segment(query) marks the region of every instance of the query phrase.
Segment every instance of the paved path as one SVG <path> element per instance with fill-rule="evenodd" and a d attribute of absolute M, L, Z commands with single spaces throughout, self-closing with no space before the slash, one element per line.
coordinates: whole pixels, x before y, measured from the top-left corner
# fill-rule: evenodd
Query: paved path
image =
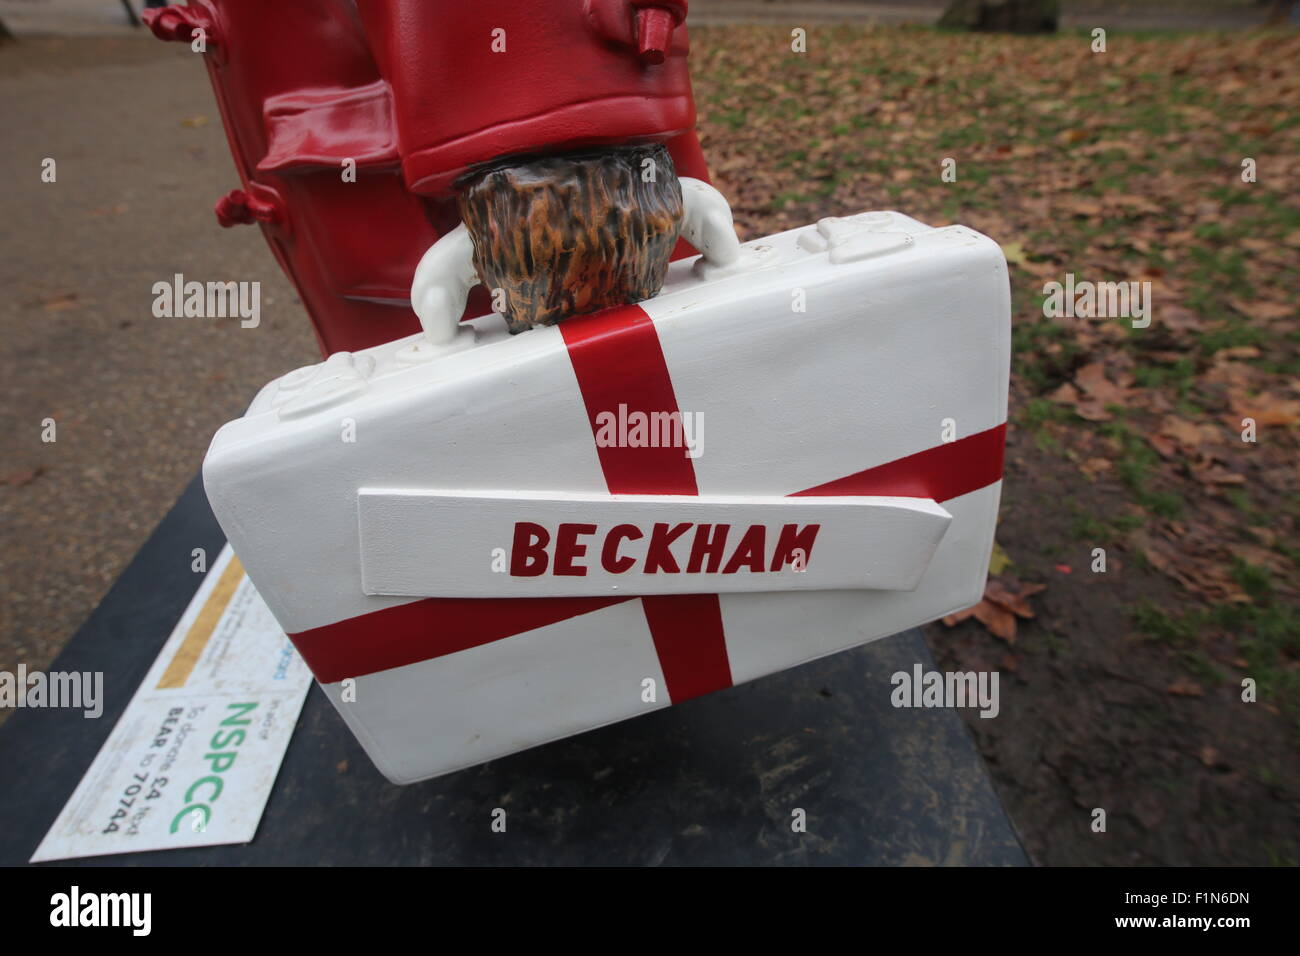
<path fill-rule="evenodd" d="M 262 383 L 318 358 L 308 320 L 257 229 L 219 229 L 211 209 L 216 198 L 238 183 L 203 65 L 188 48 L 136 32 L 117 36 L 34 38 L 0 49 L 0 114 L 5 120 L 5 146 L 0 155 L 0 490 L 0 671 L 44 667 L 97 602 L 193 476 L 216 427 L 240 413 Z M 154 318 L 152 285 L 177 272 L 196 280 L 260 280 L 262 325 L 244 330 L 235 319 Z M 58 422 L 56 443 L 41 442 L 41 421 L 50 416 Z M 41 182 L 43 159 L 56 159 L 57 182 Z"/>
<path fill-rule="evenodd" d="M 129 32 L 133 29 L 121 0 L 0 0 L 0 17 L 11 31 L 17 35 L 54 34 L 67 36 L 80 35 L 106 35 Z M 132 0 L 132 8 L 138 13 L 143 6 L 142 0 Z"/>

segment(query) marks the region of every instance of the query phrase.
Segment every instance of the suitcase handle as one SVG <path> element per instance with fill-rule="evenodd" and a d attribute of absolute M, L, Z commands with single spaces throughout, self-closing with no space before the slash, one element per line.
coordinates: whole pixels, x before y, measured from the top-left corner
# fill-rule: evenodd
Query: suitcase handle
<path fill-rule="evenodd" d="M 458 349 L 472 343 L 474 331 L 459 324 L 470 289 L 480 281 L 473 264 L 473 243 L 467 228 L 462 223 L 431 245 L 417 266 L 411 286 L 411 303 L 431 346 L 430 355 Z M 743 267 L 742 249 L 734 230 L 731 209 L 721 193 L 701 180 L 681 176 L 683 211 L 681 235 L 701 253 L 701 260 L 717 272 L 730 272 Z"/>

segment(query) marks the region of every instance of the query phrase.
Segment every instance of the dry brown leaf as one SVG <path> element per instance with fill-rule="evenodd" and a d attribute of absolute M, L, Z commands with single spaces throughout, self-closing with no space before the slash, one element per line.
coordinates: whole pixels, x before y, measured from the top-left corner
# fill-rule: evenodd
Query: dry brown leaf
<path fill-rule="evenodd" d="M 1031 618 L 1035 615 L 1028 603 L 1027 598 L 1044 590 L 1047 585 L 1036 583 L 1015 584 L 992 579 L 986 584 L 985 600 L 991 601 L 1023 618 Z"/>
<path fill-rule="evenodd" d="M 1204 695 L 1204 691 L 1201 686 L 1188 678 L 1181 678 L 1167 688 L 1167 693 L 1178 696 L 1187 696 L 1200 697 Z"/>
<path fill-rule="evenodd" d="M 1281 576 L 1287 575 L 1290 571 L 1290 561 L 1282 555 L 1267 548 L 1242 543 L 1232 544 L 1231 550 L 1234 556 L 1238 557 L 1252 565 L 1267 568 Z"/>
<path fill-rule="evenodd" d="M 1285 398 L 1270 392 L 1266 392 L 1254 397 L 1234 396 L 1231 402 L 1233 413 L 1243 418 L 1253 418 L 1258 425 L 1266 426 L 1290 425 L 1300 421 L 1300 400 Z"/>
<path fill-rule="evenodd" d="M 43 309 L 48 312 L 53 312 L 70 310 L 78 307 L 78 297 L 76 293 L 61 293 L 41 300 L 41 304 Z"/>
<path fill-rule="evenodd" d="M 1176 445 L 1165 436 L 1158 434 L 1150 434 L 1146 436 L 1149 444 L 1166 460 L 1171 460 L 1178 457 L 1178 453 Z"/>
<path fill-rule="evenodd" d="M 941 620 L 945 626 L 952 627 L 972 616 L 975 611 L 975 606 L 970 607 L 944 616 Z"/>
<path fill-rule="evenodd" d="M 1224 760 L 1220 752 L 1213 746 L 1206 745 L 1201 748 L 1199 754 L 1200 759 L 1204 766 L 1211 768 L 1224 769 L 1228 769 L 1230 765 Z"/>
<path fill-rule="evenodd" d="M 1082 471 L 1091 478 L 1095 478 L 1097 475 L 1108 472 L 1113 468 L 1113 463 L 1110 459 L 1097 457 L 1093 457 L 1083 461 L 1080 466 Z"/>
<path fill-rule="evenodd" d="M 1031 618 L 1035 616 L 1027 601 L 1029 597 L 1044 590 L 1046 585 L 1039 583 L 1022 583 L 1013 579 L 1002 581 L 991 578 L 986 586 L 985 598 L 972 607 L 945 616 L 942 620 L 945 625 L 951 627 L 973 616 L 993 635 L 1011 644 L 1015 643 L 1017 628 L 1016 617 Z"/>
<path fill-rule="evenodd" d="M 1013 613 L 1000 605 L 986 599 L 980 602 L 974 609 L 974 615 L 985 627 L 991 634 L 1009 643 L 1014 643 L 1016 635 L 1016 619 Z"/>
<path fill-rule="evenodd" d="M 1213 465 L 1207 468 L 1192 468 L 1192 474 L 1201 482 L 1214 485 L 1237 485 L 1244 484 L 1246 480 L 1245 476 L 1227 469 L 1220 465 Z"/>
<path fill-rule="evenodd" d="M 1110 380 L 1106 375 L 1102 362 L 1094 362 L 1080 368 L 1076 373 L 1073 383 L 1064 383 L 1048 396 L 1051 401 L 1071 406 L 1077 415 L 1089 421 L 1111 421 L 1114 415 L 1107 409 L 1108 405 L 1125 405 L 1132 396 L 1131 390 Z M 1122 336 L 1122 329 L 1115 326 Z"/>
<path fill-rule="evenodd" d="M 1219 350 L 1214 354 L 1224 356 L 1233 359 L 1249 359 L 1258 358 L 1261 354 L 1260 350 L 1255 346 L 1235 346 Z"/>
<path fill-rule="evenodd" d="M 1049 394 L 1048 398 L 1052 401 L 1063 404 L 1074 405 L 1079 401 L 1079 393 L 1073 384 L 1066 382 Z"/>
<path fill-rule="evenodd" d="M 1074 383 L 1090 396 L 1104 403 L 1120 405 L 1124 404 L 1131 391 L 1116 384 L 1106 377 L 1104 364 L 1100 362 L 1092 362 L 1082 367 L 1075 373 Z"/>
<path fill-rule="evenodd" d="M 13 487 L 20 487 L 30 483 L 45 472 L 43 466 L 37 466 L 32 468 L 24 469 L 12 472 L 0 479 L 0 483 Z"/>
<path fill-rule="evenodd" d="M 1086 420 L 1102 422 L 1112 420 L 1114 415 L 1105 408 L 1103 403 L 1091 397 L 1081 396 L 1076 388 L 1070 383 L 1065 383 L 1048 396 L 1053 401 L 1071 406 L 1076 415 Z"/>
<path fill-rule="evenodd" d="M 1248 301 L 1237 298 L 1228 298 L 1228 302 L 1235 311 L 1248 318 L 1254 319 L 1265 323 L 1296 316 L 1297 310 L 1296 305 L 1279 302 L 1255 300 Z"/>

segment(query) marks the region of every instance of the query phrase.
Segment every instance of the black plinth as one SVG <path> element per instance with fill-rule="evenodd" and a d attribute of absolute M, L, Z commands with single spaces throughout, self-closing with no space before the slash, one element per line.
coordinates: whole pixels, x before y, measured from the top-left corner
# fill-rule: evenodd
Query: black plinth
<path fill-rule="evenodd" d="M 890 674 L 932 661 L 916 630 L 757 681 L 411 787 L 391 786 L 374 769 L 317 687 L 311 690 L 256 837 L 249 845 L 174 850 L 71 861 L 90 865 L 541 864 L 1023 864 L 1027 861 L 960 717 L 950 710 L 900 710 L 890 706 Z M 189 565 L 193 547 L 215 554 L 224 541 L 196 479 L 50 670 L 106 672 L 104 716 L 90 721 L 74 710 L 18 710 L 0 730 L 0 865 L 25 864 L 107 736 L 199 584 Z M 496 806 L 508 809 L 506 833 L 492 833 L 491 814 Z M 791 831 L 793 809 L 806 811 L 807 833 Z"/>

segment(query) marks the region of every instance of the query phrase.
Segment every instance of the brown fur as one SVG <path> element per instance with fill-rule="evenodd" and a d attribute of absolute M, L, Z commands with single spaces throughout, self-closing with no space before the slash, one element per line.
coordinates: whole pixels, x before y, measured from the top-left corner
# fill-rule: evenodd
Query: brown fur
<path fill-rule="evenodd" d="M 682 223 L 681 189 L 668 150 L 659 145 L 614 148 L 562 155 L 503 160 L 469 174 L 458 184 L 460 213 L 474 241 L 474 266 L 488 290 L 504 289 L 504 314 L 512 332 L 555 323 L 569 316 L 650 298 L 660 290 Z M 655 181 L 646 183 L 642 169 L 646 158 L 652 161 Z"/>

